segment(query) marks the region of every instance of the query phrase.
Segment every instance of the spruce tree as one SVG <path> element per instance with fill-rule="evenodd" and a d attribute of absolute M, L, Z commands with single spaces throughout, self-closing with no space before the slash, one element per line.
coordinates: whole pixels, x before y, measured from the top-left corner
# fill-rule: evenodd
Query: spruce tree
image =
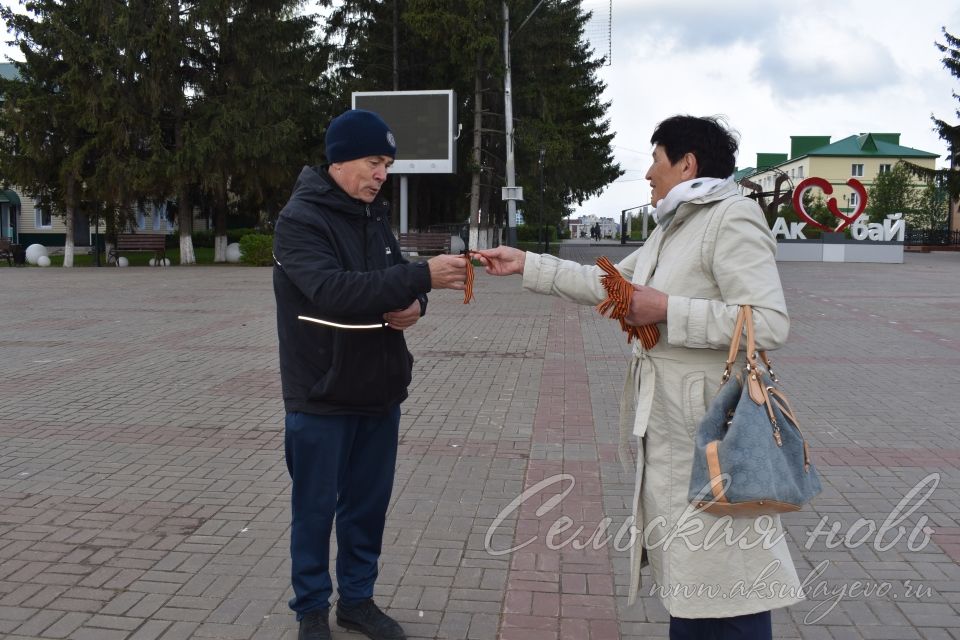
<path fill-rule="evenodd" d="M 462 221 L 482 209 L 486 223 L 504 225 L 506 208 L 499 192 L 505 181 L 502 2 L 498 0 L 473 0 L 451 3 L 440 0 L 393 0 L 389 2 L 346 0 L 332 13 L 327 34 L 331 44 L 336 44 L 336 85 L 344 108 L 349 104 L 349 92 L 359 90 L 455 89 L 458 97 L 458 116 L 464 132 L 458 143 L 458 174 L 411 176 L 412 227 L 416 209 L 423 211 L 419 224 Z M 602 61 L 592 58 L 582 31 L 587 18 L 576 1 L 543 3 L 511 45 L 514 97 L 515 146 L 518 184 L 524 186 L 528 213 L 537 211 L 540 175 L 539 148 L 545 148 L 544 201 L 550 223 L 557 222 L 570 205 L 596 193 L 620 174 L 612 159 L 606 114 L 608 105 L 599 101 L 603 86 L 595 76 Z M 539 2 L 535 0 L 510 0 L 509 5 L 514 32 Z M 398 33 L 397 82 L 393 84 L 393 33 Z M 400 28 L 394 29 L 393 8 L 400 14 Z"/>
<path fill-rule="evenodd" d="M 908 166 L 914 174 L 935 183 L 937 188 L 946 190 L 949 198 L 950 231 L 960 231 L 960 123 L 952 124 L 933 115 L 931 118 L 934 124 L 934 129 L 947 144 L 950 161 L 950 165 L 947 169 L 933 170 L 912 164 Z M 945 42 L 934 44 L 943 55 L 942 64 L 954 77 L 960 78 L 960 38 L 949 33 L 944 26 L 942 30 Z M 955 90 L 951 95 L 960 102 L 960 95 Z M 960 107 L 954 113 L 960 119 Z"/>
<path fill-rule="evenodd" d="M 467 112 L 460 116 L 470 124 L 463 128 L 470 132 L 468 161 L 460 166 L 467 169 L 460 175 L 469 174 L 469 199 L 466 211 L 460 205 L 461 220 L 469 220 L 470 228 L 469 247 L 478 248 L 478 224 L 489 221 L 492 206 L 491 190 L 502 185 L 502 181 L 492 179 L 489 160 L 485 154 L 489 146 L 490 122 L 485 117 L 490 110 L 489 91 L 501 75 L 502 66 L 497 31 L 498 24 L 503 29 L 499 9 L 500 3 L 487 0 L 467 0 L 452 6 L 442 0 L 409 0 L 405 19 L 426 45 L 450 60 L 461 89 L 458 95 L 466 98 Z M 484 220 L 480 220 L 481 211 L 485 213 Z"/>
<path fill-rule="evenodd" d="M 605 86 L 596 76 L 605 60 L 594 56 L 583 32 L 590 16 L 581 9 L 579 0 L 562 0 L 545 4 L 533 16 L 512 44 L 518 165 L 518 174 L 528 202 L 524 210 L 532 212 L 539 208 L 538 184 L 540 171 L 544 172 L 543 220 L 546 225 L 557 225 L 561 218 L 572 211 L 572 205 L 599 193 L 622 174 L 612 155 L 612 138 L 606 114 L 610 104 L 600 101 Z M 542 168 L 540 164 L 540 149 L 544 150 Z"/>
<path fill-rule="evenodd" d="M 73 232 L 80 202 L 87 197 L 81 190 L 94 171 L 94 132 L 91 126 L 98 111 L 99 100 L 89 78 L 102 74 L 102 62 L 84 42 L 82 35 L 93 30 L 92 18 L 96 2 L 61 3 L 50 0 L 39 0 L 28 5 L 28 13 L 20 14 L 5 6 L 0 12 L 13 34 L 24 61 L 14 63 L 18 73 L 18 79 L 0 81 L 0 93 L 4 98 L 0 127 L 3 132 L 0 165 L 5 180 L 22 188 L 26 194 L 54 213 L 64 217 L 66 226 L 64 267 L 73 267 L 74 249 Z"/>
<path fill-rule="evenodd" d="M 375 91 L 441 89 L 454 89 L 458 98 L 457 115 L 462 119 L 466 118 L 472 101 L 472 78 L 462 79 L 445 46 L 431 45 L 432 34 L 424 38 L 410 22 L 416 20 L 417 7 L 408 0 L 342 0 L 331 13 L 326 25 L 326 42 L 332 48 L 329 76 L 336 98 L 336 113 L 349 108 L 353 91 Z M 411 228 L 421 228 L 433 223 L 450 222 L 466 217 L 469 182 L 464 186 L 460 180 L 462 174 L 458 176 L 423 174 L 408 175 L 409 191 L 409 223 Z M 395 174 L 390 179 L 383 195 L 392 192 L 394 226 L 398 225 L 399 181 Z M 459 167 L 469 167 L 470 146 L 463 137 L 456 147 Z"/>
<path fill-rule="evenodd" d="M 287 192 L 297 169 L 309 157 L 314 136 L 303 128 L 324 118 L 318 80 L 327 63 L 320 48 L 312 41 L 313 18 L 298 14 L 300 0 L 200 0 L 193 15 L 200 26 L 193 59 L 196 76 L 190 122 L 184 134 L 183 158 L 186 166 L 196 174 L 202 199 L 213 214 L 216 232 L 215 261 L 225 261 L 227 214 L 240 208 L 279 210 L 275 185 L 283 184 Z"/>
<path fill-rule="evenodd" d="M 960 123 L 952 125 L 945 121 L 934 117 L 935 128 L 942 139 L 947 142 L 950 155 L 950 168 L 941 172 L 941 180 L 945 185 L 950 198 L 950 207 L 953 230 L 960 229 Z M 937 43 L 937 47 L 944 55 L 942 62 L 945 68 L 956 78 L 960 78 L 960 38 L 949 33 L 943 28 L 945 44 Z M 952 95 L 956 100 L 960 101 L 960 96 L 954 91 Z M 960 118 L 960 107 L 954 114 Z"/>

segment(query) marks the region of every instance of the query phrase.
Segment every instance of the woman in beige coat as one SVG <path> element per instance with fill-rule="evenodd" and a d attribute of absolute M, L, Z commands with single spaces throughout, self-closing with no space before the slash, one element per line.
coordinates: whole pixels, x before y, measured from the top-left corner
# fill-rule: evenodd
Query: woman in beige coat
<path fill-rule="evenodd" d="M 719 384 L 739 305 L 753 305 L 757 346 L 772 350 L 786 341 L 789 321 L 775 259 L 775 242 L 758 204 L 739 195 L 732 176 L 738 141 L 716 119 L 677 115 L 660 123 L 653 134 L 653 163 L 646 176 L 651 185 L 658 226 L 645 244 L 617 265 L 618 271 L 635 285 L 627 321 L 633 325 L 658 324 L 661 340 L 649 350 L 634 340 L 621 409 L 621 445 L 633 434 L 639 443 L 633 521 L 644 526 L 631 552 L 630 603 L 637 597 L 642 557 L 649 559 L 655 584 L 650 591 L 659 595 L 671 617 L 670 640 L 712 638 L 761 640 L 772 637 L 770 610 L 799 602 L 804 595 L 777 517 L 720 518 L 696 511 L 687 500 L 694 449 L 695 430 Z M 522 274 L 524 288 L 592 306 L 606 298 L 599 268 L 506 247 L 479 252 L 488 273 L 496 275 Z M 629 419 L 630 407 L 636 408 L 632 425 Z"/>

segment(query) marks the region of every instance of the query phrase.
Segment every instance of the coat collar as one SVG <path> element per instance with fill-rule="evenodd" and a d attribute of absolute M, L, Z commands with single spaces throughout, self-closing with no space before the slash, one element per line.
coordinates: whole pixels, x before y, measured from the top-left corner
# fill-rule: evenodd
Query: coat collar
<path fill-rule="evenodd" d="M 389 202 L 379 196 L 375 201 L 369 204 L 353 198 L 343 191 L 329 175 L 328 170 L 329 165 L 303 166 L 294 189 L 293 198 L 310 205 L 317 206 L 344 214 L 361 217 L 366 216 L 368 209 L 372 215 L 382 215 L 389 210 Z"/>
<path fill-rule="evenodd" d="M 732 179 L 724 187 L 708 194 L 682 203 L 678 207 L 674 219 L 674 224 L 694 215 L 700 210 L 702 205 L 712 204 L 740 194 L 736 183 Z"/>

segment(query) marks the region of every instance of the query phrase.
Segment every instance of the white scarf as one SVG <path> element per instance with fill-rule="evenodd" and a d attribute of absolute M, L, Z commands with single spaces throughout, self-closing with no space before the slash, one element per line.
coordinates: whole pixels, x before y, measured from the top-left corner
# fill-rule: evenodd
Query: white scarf
<path fill-rule="evenodd" d="M 707 196 L 724 188 L 733 183 L 733 175 L 725 179 L 709 177 L 705 178 L 697 178 L 680 183 L 674 186 L 668 193 L 657 205 L 653 214 L 654 221 L 666 229 L 678 207 L 683 203 Z"/>

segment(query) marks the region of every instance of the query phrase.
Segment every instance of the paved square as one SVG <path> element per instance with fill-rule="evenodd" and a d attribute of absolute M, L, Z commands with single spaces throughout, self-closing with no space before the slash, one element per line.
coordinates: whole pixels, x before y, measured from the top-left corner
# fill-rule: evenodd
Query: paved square
<path fill-rule="evenodd" d="M 186 638 L 295 638 L 295 622 L 289 608 L 288 495 L 270 269 L 226 267 L 0 270 L 0 637 L 148 640 Z M 415 638 L 560 640 L 666 637 L 667 614 L 652 595 L 626 607 L 627 554 L 622 533 L 633 483 L 616 460 L 617 414 L 628 347 L 617 325 L 588 308 L 521 291 L 519 279 L 477 276 L 475 302 L 465 307 L 458 292 L 432 293 L 429 314 L 407 334 L 416 362 L 410 399 L 403 406 L 400 458 L 376 596 Z M 904 265 L 781 263 L 792 324 L 790 344 L 772 356 L 813 446 L 825 488 L 813 507 L 784 518 L 810 601 L 774 614 L 775 638 L 960 638 L 960 253 L 908 254 Z M 624 255 L 624 247 L 564 244 L 563 255 L 585 262 Z M 335 638 L 362 637 L 336 628 Z"/>

